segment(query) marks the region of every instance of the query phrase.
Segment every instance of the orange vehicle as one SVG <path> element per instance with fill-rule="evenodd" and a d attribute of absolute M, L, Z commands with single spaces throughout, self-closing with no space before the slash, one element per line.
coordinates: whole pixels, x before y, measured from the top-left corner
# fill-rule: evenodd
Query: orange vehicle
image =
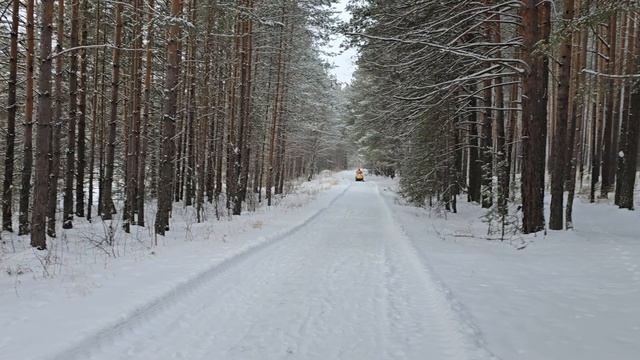
<path fill-rule="evenodd" d="M 359 168 L 356 172 L 355 177 L 355 181 L 364 181 L 364 172 Z"/>

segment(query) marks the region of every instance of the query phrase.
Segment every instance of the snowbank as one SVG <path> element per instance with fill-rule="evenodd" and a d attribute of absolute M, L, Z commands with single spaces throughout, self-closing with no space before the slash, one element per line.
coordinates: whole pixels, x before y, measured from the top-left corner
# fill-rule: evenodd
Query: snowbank
<path fill-rule="evenodd" d="M 293 193 L 276 201 L 276 207 L 261 207 L 254 212 L 231 218 L 224 218 L 217 222 L 210 211 L 206 222 L 197 224 L 191 208 L 185 209 L 176 204 L 170 230 L 165 237 L 159 237 L 159 246 L 153 246 L 153 209 L 147 214 L 148 228 L 132 227 L 132 234 L 122 233 L 118 221 L 105 223 L 99 220 L 92 223 L 76 221 L 72 230 L 59 232 L 60 237 L 51 243 L 48 252 L 40 254 L 28 248 L 29 238 L 3 233 L 4 244 L 0 256 L 0 301 L 3 305 L 0 309 L 0 352 L 2 358 L 23 360 L 48 358 L 71 348 L 78 348 L 82 343 L 105 335 L 131 318 L 148 316 L 150 312 L 171 302 L 176 293 L 188 291 L 205 275 L 223 268 L 228 261 L 234 261 L 276 241 L 316 216 L 346 189 L 347 184 L 339 180 L 348 174 L 324 174 L 311 182 L 299 184 Z M 107 246 L 105 241 L 110 231 L 114 231 L 114 246 Z"/>
<path fill-rule="evenodd" d="M 394 211 L 394 217 L 411 239 L 424 261 L 448 291 L 452 304 L 473 326 L 491 351 L 501 359 L 537 360 L 600 359 L 637 360 L 640 352 L 640 212 L 623 210 L 607 204 L 591 204 L 576 200 L 574 213 L 575 231 L 551 231 L 547 235 L 515 236 L 503 241 L 487 241 L 487 224 L 481 220 L 483 210 L 460 199 L 458 214 L 448 214 L 445 219 L 428 210 L 404 205 L 396 193 L 397 182 L 377 177 L 381 191 Z"/>

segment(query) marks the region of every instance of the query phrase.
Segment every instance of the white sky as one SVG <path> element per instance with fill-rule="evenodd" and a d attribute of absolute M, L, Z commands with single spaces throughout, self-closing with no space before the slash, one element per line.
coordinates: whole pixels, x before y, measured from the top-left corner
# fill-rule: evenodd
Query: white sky
<path fill-rule="evenodd" d="M 355 69 L 355 62 L 357 53 L 353 48 L 343 52 L 340 46 L 345 37 L 341 35 L 336 35 L 325 50 L 329 52 L 336 53 L 336 55 L 332 57 L 328 56 L 324 58 L 331 64 L 335 65 L 335 68 L 331 70 L 331 71 L 341 83 L 350 83 Z M 339 12 L 339 16 L 342 21 L 347 21 L 351 18 L 351 14 L 345 9 L 349 0 L 339 0 L 338 3 L 333 6 L 335 10 Z"/>

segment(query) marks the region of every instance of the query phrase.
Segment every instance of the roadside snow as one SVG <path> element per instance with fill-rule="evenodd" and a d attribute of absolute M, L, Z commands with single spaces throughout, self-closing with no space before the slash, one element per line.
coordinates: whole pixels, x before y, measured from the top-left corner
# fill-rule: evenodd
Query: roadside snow
<path fill-rule="evenodd" d="M 448 214 L 446 220 L 426 210 L 404 205 L 396 193 L 397 183 L 388 179 L 376 178 L 378 183 L 397 220 L 423 258 L 423 264 L 437 276 L 440 283 L 448 289 L 450 302 L 475 329 L 495 355 L 502 359 L 537 360 L 594 359 L 636 360 L 640 354 L 640 212 L 621 210 L 606 204 L 589 204 L 576 200 L 574 214 L 576 231 L 551 231 L 547 235 L 517 236 L 503 242 L 487 240 L 487 225 L 481 221 L 482 209 L 461 199 L 458 203 L 460 214 Z"/>
<path fill-rule="evenodd" d="M 143 313 L 145 309 L 165 303 L 178 293 L 186 291 L 201 278 L 230 259 L 234 259 L 258 250 L 267 244 L 276 241 L 312 219 L 346 189 L 347 185 L 335 176 L 325 173 L 312 182 L 300 184 L 295 193 L 278 200 L 277 206 L 271 208 L 263 207 L 252 213 L 246 213 L 242 216 L 216 221 L 210 212 L 208 221 L 198 224 L 193 213 L 176 205 L 171 230 L 166 237 L 159 237 L 159 246 L 150 246 L 153 242 L 152 229 L 133 226 L 131 235 L 122 233 L 119 222 L 114 221 L 115 245 L 110 247 L 103 243 L 110 225 L 97 220 L 93 223 L 75 221 L 75 229 L 64 232 L 59 229 L 59 238 L 51 243 L 48 252 L 41 254 L 30 249 L 28 236 L 19 237 L 3 232 L 4 243 L 0 252 L 0 325 L 0 354 L 8 359 L 42 359 L 75 345 L 84 339 L 93 337 L 105 329 L 117 327 L 120 322 Z M 153 225 L 151 209 L 147 215 L 148 227 Z M 12 247 L 23 250 L 12 251 Z"/>

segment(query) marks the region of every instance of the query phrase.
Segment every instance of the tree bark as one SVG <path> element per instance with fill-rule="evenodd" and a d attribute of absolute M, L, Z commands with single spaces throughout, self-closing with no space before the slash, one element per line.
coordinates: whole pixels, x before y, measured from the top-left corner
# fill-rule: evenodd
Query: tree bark
<path fill-rule="evenodd" d="M 551 149 L 551 157 L 550 161 L 553 167 L 551 173 L 551 200 L 550 209 L 549 228 L 553 230 L 563 230 L 563 225 L 564 191 L 567 144 L 567 131 L 571 104 L 569 95 L 571 79 L 572 49 L 573 38 L 571 32 L 568 33 L 560 47 L 559 62 L 559 67 L 557 112 L 554 130 L 553 141 L 553 145 Z M 567 25 L 573 20 L 574 14 L 574 0 L 566 0 L 564 5 L 565 9 L 563 18 Z"/>
<path fill-rule="evenodd" d="M 69 113 L 67 137 L 66 162 L 65 190 L 63 198 L 63 229 L 71 229 L 73 226 L 73 207 L 74 203 L 73 198 L 76 159 L 75 161 L 76 142 L 76 127 L 78 119 L 78 51 L 70 51 L 70 58 L 69 83 Z M 71 23 L 70 48 L 77 48 L 79 43 L 78 39 L 80 21 L 79 8 L 79 4 L 80 0 L 71 0 Z"/>
<path fill-rule="evenodd" d="M 86 217 L 88 221 L 92 220 L 93 195 L 95 168 L 95 155 L 97 134 L 99 130 L 98 125 L 102 121 L 98 122 L 98 104 L 99 80 L 101 76 L 100 69 L 100 59 L 99 55 L 100 51 L 97 47 L 94 52 L 93 90 L 91 103 L 92 109 L 92 113 L 91 117 L 92 123 L 91 128 L 90 149 L 88 175 L 89 173 L 88 186 L 88 196 Z M 95 42 L 100 38 L 100 29 L 102 25 L 101 20 L 101 4 L 97 3 L 95 10 L 95 16 L 97 23 L 95 31 Z M 104 56 L 102 59 L 102 67 L 104 70 Z"/>
<path fill-rule="evenodd" d="M 543 209 L 546 141 L 547 115 L 548 60 L 546 55 L 534 53 L 537 44 L 548 39 L 548 28 L 550 12 L 548 3 L 541 3 L 536 0 L 525 0 L 522 5 L 521 14 L 523 21 L 521 31 L 524 46 L 522 52 L 523 60 L 530 66 L 523 79 L 523 103 L 522 110 L 523 116 L 522 139 L 523 151 L 522 180 L 521 193 L 522 191 L 523 233 L 531 233 L 543 230 L 545 222 Z"/>
<path fill-rule="evenodd" d="M 606 105 L 606 111 L 604 121 L 603 143 L 602 166 L 601 198 L 607 198 L 615 182 L 615 151 L 616 145 L 613 140 L 616 126 L 614 116 L 615 92 L 615 81 L 612 79 L 606 79 L 606 92 L 608 95 Z M 608 74 L 616 74 L 616 58 L 617 52 L 616 48 L 618 27 L 617 24 L 617 14 L 614 13 L 609 20 L 607 54 L 608 52 L 607 66 L 606 70 Z"/>
<path fill-rule="evenodd" d="M 122 41 L 123 23 L 123 3 L 118 3 L 115 10 L 116 24 L 116 28 L 114 34 L 114 41 L 115 47 L 112 54 L 112 76 L 110 110 L 109 131 L 106 149 L 105 169 L 104 182 L 101 190 L 104 194 L 102 197 L 101 213 L 100 214 L 103 220 L 110 220 L 115 212 L 115 208 L 112 196 L 112 191 L 114 172 L 115 146 L 116 146 L 118 110 L 120 79 L 120 62 Z"/>
<path fill-rule="evenodd" d="M 56 237 L 56 211 L 58 200 L 58 182 L 60 173 L 59 169 L 61 161 L 61 143 L 63 102 L 64 102 L 62 85 L 64 74 L 64 56 L 57 56 L 55 67 L 55 110 L 53 122 L 53 128 L 50 139 L 50 157 L 48 165 L 50 170 L 49 178 L 48 193 L 47 234 L 51 237 Z M 64 28 L 64 15 L 65 11 L 64 0 L 58 0 L 57 38 L 56 51 L 58 54 L 63 50 Z"/>
<path fill-rule="evenodd" d="M 468 145 L 469 151 L 468 190 L 468 201 L 479 203 L 481 202 L 481 187 L 482 171 L 481 162 L 479 154 L 480 149 L 479 142 L 477 117 L 478 115 L 476 108 L 477 108 L 477 99 L 473 93 L 471 96 L 471 105 L 472 110 L 469 118 L 469 122 Z"/>
<path fill-rule="evenodd" d="M 34 40 L 34 0 L 27 0 L 26 14 L 27 22 L 26 26 L 27 40 L 26 73 L 26 94 L 23 149 L 23 165 L 21 177 L 20 202 L 19 205 L 19 224 L 18 235 L 25 235 L 30 232 L 29 217 L 29 203 L 31 187 L 31 179 L 33 164 L 32 142 L 33 134 L 33 101 L 34 53 L 35 49 Z"/>
<path fill-rule="evenodd" d="M 636 81 L 630 87 L 630 110 L 626 130 L 622 135 L 624 138 L 624 145 L 619 155 L 623 162 L 623 169 L 619 199 L 619 207 L 634 210 L 634 193 L 637 168 L 638 149 L 640 138 L 640 83 Z M 640 36 L 638 33 L 638 26 L 636 23 L 635 40 L 635 72 L 637 73 L 640 68 Z"/>
<path fill-rule="evenodd" d="M 177 108 L 177 94 L 180 69 L 179 56 L 179 43 L 181 35 L 181 28 L 179 23 L 174 22 L 170 24 L 167 39 L 167 67 L 165 91 L 164 113 L 162 124 L 162 155 L 160 161 L 160 178 L 158 194 L 158 209 L 155 224 L 155 232 L 159 235 L 164 235 L 169 228 L 169 215 L 171 211 L 172 203 L 172 181 L 174 170 L 173 166 L 174 164 L 175 144 L 174 140 L 175 132 L 175 124 Z M 182 0 L 171 0 L 171 16 L 174 18 L 180 18 L 182 10 Z"/>
<path fill-rule="evenodd" d="M 79 93 L 80 99 L 78 107 L 79 111 L 77 129 L 77 146 L 76 187 L 75 212 L 76 216 L 81 217 L 85 216 L 84 208 L 85 204 L 84 186 L 86 163 L 86 133 L 87 89 L 87 73 L 88 65 L 87 48 L 80 49 L 80 89 Z M 88 29 L 87 24 L 89 16 L 88 9 L 88 0 L 83 0 L 83 18 L 81 28 L 81 37 L 80 44 L 84 46 L 88 45 Z"/>
<path fill-rule="evenodd" d="M 18 36 L 20 17 L 20 0 L 12 0 L 12 13 L 11 34 L 9 68 L 8 93 L 7 98 L 7 127 L 5 139 L 6 145 L 5 162 L 3 188 L 2 217 L 2 230 L 13 232 L 12 224 L 13 184 L 15 153 L 15 144 L 16 132 L 15 125 L 17 109 L 17 74 L 18 52 Z"/>
<path fill-rule="evenodd" d="M 137 196 L 137 226 L 145 226 L 145 198 L 146 164 L 150 132 L 151 96 L 151 90 L 153 75 L 153 59 L 154 27 L 154 14 L 151 10 L 148 15 L 147 28 L 145 69 L 144 90 L 144 99 L 143 122 L 142 127 L 143 131 L 141 135 L 141 149 L 138 173 L 138 179 L 137 183 L 138 187 Z M 149 0 L 147 5 L 149 9 L 155 9 L 155 0 Z"/>
<path fill-rule="evenodd" d="M 36 152 L 36 162 L 31 237 L 31 246 L 41 250 L 46 249 L 46 222 L 49 173 L 49 162 L 51 122 L 52 113 L 51 108 L 51 79 L 52 61 L 51 56 L 52 43 L 54 0 L 42 0 L 42 9 L 40 43 L 40 60 L 38 82 L 38 106 Z"/>

